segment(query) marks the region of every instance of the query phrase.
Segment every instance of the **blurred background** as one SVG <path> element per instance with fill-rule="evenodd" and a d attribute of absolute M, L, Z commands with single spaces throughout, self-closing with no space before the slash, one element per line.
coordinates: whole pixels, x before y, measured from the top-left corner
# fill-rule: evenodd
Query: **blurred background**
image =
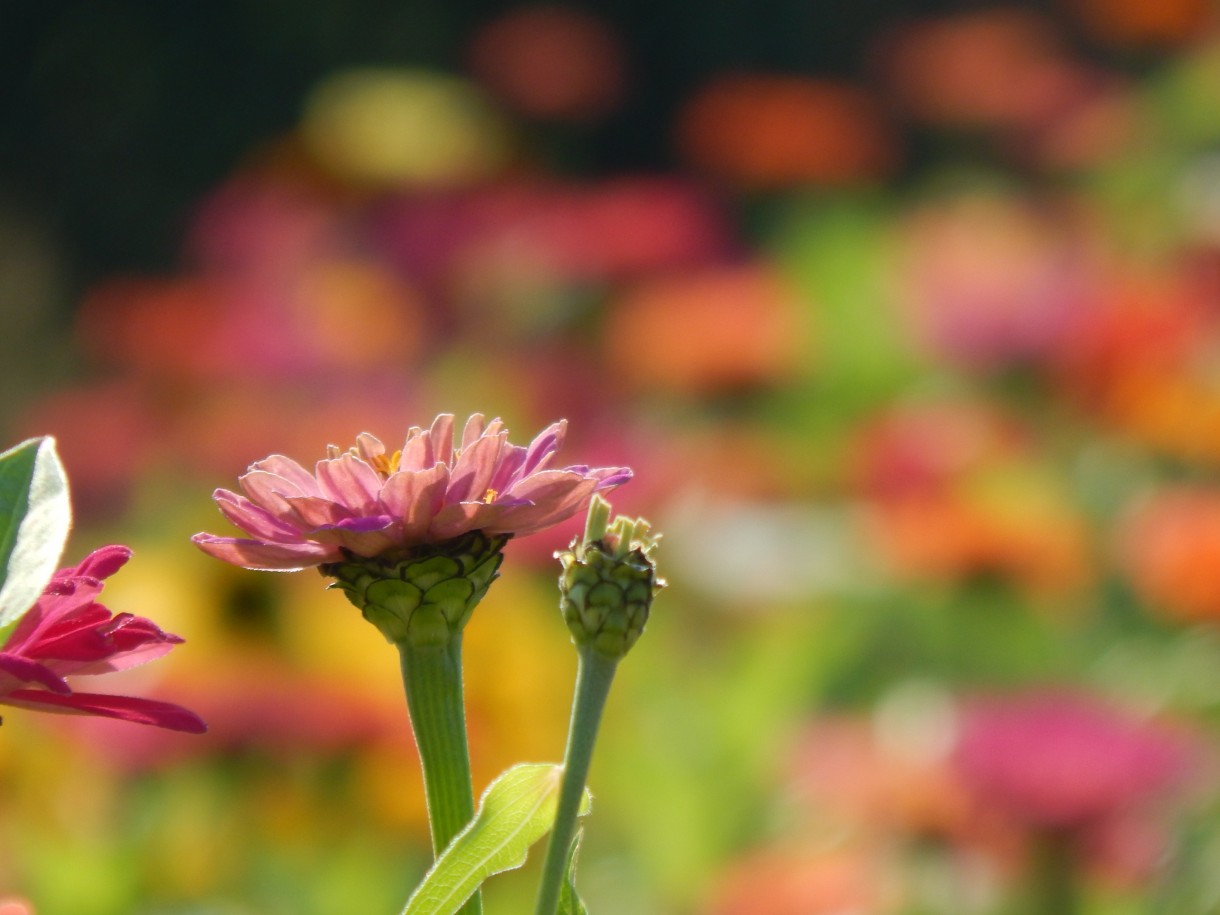
<path fill-rule="evenodd" d="M 393 650 L 315 572 L 276 576 L 227 568 L 192 549 L 192 532 L 229 533 L 208 494 L 272 451 L 308 463 L 368 430 L 390 443 L 440 412 L 502 415 L 520 443 L 560 416 L 572 422 L 565 463 L 632 464 L 637 479 L 616 494 L 616 509 L 649 516 L 664 532 L 661 594 L 647 635 L 622 666 L 595 760 L 580 885 L 592 912 L 649 915 L 1030 915 L 1051 856 L 1079 876 L 1082 912 L 1112 915 L 1220 912 L 1220 815 L 1213 758 L 1220 708 L 1220 18 L 1209 0 L 1049 0 L 1035 4 L 786 2 L 525 4 L 399 0 L 179 3 L 106 0 L 6 5 L 0 15 L 0 290 L 3 442 L 57 435 L 79 518 L 66 564 L 107 541 L 131 544 L 136 557 L 105 589 L 108 607 L 148 616 L 188 641 L 168 658 L 105 686 L 188 704 L 212 725 L 203 738 L 13 710 L 0 731 L 0 889 L 35 900 L 40 915 L 310 915 L 397 911 L 427 863 L 426 823 Z M 467 684 L 477 791 L 511 762 L 561 757 L 575 657 L 556 609 L 554 551 L 572 537 L 577 524 L 517 542 L 467 634 Z M 529 912 L 538 862 L 489 885 L 489 912 Z"/>

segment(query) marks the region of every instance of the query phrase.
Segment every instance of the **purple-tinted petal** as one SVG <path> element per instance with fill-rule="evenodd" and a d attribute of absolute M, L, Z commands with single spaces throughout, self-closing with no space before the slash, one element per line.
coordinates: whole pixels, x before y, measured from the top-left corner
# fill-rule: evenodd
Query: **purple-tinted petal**
<path fill-rule="evenodd" d="M 316 468 L 317 481 L 321 495 L 350 509 L 353 513 L 361 514 L 378 507 L 378 495 L 383 480 L 372 467 L 348 451 L 336 459 L 319 461 Z"/>
<path fill-rule="evenodd" d="M 435 514 L 441 509 L 449 477 L 449 469 L 445 464 L 439 463 L 428 469 L 417 471 L 401 471 L 390 476 L 382 488 L 381 498 L 384 508 L 402 523 L 402 535 L 406 543 L 417 541 L 424 536 Z"/>
<path fill-rule="evenodd" d="M 628 467 L 616 467 L 612 468 L 599 468 L 589 471 L 590 476 L 597 480 L 597 491 L 601 492 L 624 484 L 632 480 L 634 475 L 632 469 Z"/>
<path fill-rule="evenodd" d="M 22 683 L 36 683 L 56 693 L 67 694 L 72 691 L 66 681 L 46 666 L 35 661 L 6 652 L 0 652 L 0 672 L 9 676 Z"/>
<path fill-rule="evenodd" d="M 549 426 L 533 440 L 528 448 L 525 460 L 521 470 L 521 477 L 526 476 L 547 468 L 554 456 L 562 445 L 567 433 L 567 420 L 560 420 Z"/>
<path fill-rule="evenodd" d="M 272 571 L 295 571 L 342 559 L 342 554 L 338 547 L 309 541 L 297 543 L 275 543 L 241 538 L 219 537 L 207 534 L 196 534 L 191 540 L 208 555 L 234 565 L 253 570 Z"/>
<path fill-rule="evenodd" d="M 493 490 L 497 494 L 503 493 L 517 477 L 526 459 L 527 452 L 525 448 L 506 442 L 501 450 L 495 473 L 486 485 L 487 489 Z"/>
<path fill-rule="evenodd" d="M 123 720 L 191 733 L 205 733 L 208 727 L 198 716 L 186 709 L 170 703 L 134 697 L 84 693 L 73 693 L 69 695 L 58 695 L 39 690 L 18 690 L 0 698 L 5 704 L 37 710 L 76 714 L 86 714 Z"/>

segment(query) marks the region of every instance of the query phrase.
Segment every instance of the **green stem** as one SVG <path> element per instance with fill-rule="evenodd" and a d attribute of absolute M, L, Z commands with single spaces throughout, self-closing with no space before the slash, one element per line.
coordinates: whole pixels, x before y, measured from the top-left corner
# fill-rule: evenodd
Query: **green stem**
<path fill-rule="evenodd" d="M 578 670 L 562 778 L 554 828 L 551 834 L 544 863 L 535 915 L 555 915 L 592 757 L 596 736 L 618 661 L 589 648 L 580 648 Z"/>
<path fill-rule="evenodd" d="M 438 856 L 474 816 L 474 801 L 465 721 L 461 661 L 461 636 L 459 632 L 446 646 L 414 647 L 406 639 L 398 643 L 403 678 L 411 724 L 421 762 L 434 857 Z M 460 911 L 461 915 L 478 915 L 482 912 L 481 897 L 477 892 Z"/>
<path fill-rule="evenodd" d="M 1080 911 L 1079 889 L 1077 883 L 1077 866 L 1074 836 L 1058 831 L 1046 830 L 1032 837 L 1031 856 L 1031 890 L 1034 897 L 1031 902 L 1038 915 L 1077 915 Z"/>

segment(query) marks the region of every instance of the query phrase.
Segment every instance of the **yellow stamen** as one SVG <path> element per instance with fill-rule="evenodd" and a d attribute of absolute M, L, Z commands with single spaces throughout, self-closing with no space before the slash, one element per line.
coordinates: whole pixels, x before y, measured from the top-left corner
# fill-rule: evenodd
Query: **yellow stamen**
<path fill-rule="evenodd" d="M 387 478 L 398 470 L 400 465 L 402 454 L 401 449 L 389 455 L 384 454 L 372 456 L 370 462 L 375 470 L 382 476 Z"/>
<path fill-rule="evenodd" d="M 497 490 L 488 487 L 482 499 L 485 504 L 491 504 L 497 498 L 499 494 Z"/>

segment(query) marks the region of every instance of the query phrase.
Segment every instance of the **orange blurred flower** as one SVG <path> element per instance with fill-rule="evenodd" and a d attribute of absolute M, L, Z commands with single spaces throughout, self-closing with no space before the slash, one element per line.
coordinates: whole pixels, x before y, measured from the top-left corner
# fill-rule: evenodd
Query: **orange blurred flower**
<path fill-rule="evenodd" d="M 614 376 L 638 388 L 661 388 L 682 394 L 714 392 L 773 383 L 792 376 L 800 367 L 804 351 L 802 317 L 794 295 L 774 272 L 758 264 L 715 268 L 643 281 L 629 289 L 610 305 L 602 344 Z"/>
<path fill-rule="evenodd" d="M 1208 24 L 1215 22 L 1215 5 L 1207 0 L 1070 0 L 1070 5 L 1088 31 L 1095 37 L 1107 43 L 1124 47 L 1162 47 L 1176 45 L 1201 36 Z"/>
<path fill-rule="evenodd" d="M 1089 576 L 1087 533 L 1081 520 L 1066 511 L 1051 493 L 1012 493 L 1009 498 L 992 503 L 959 496 L 908 499 L 878 507 L 869 514 L 870 526 L 885 559 L 900 576 L 922 579 L 965 579 L 995 576 L 1021 584 L 1038 593 L 1062 593 L 1085 585 Z"/>
<path fill-rule="evenodd" d="M 757 851 L 732 864 L 715 892 L 716 897 L 706 909 L 707 915 L 867 915 L 881 915 L 899 911 L 898 893 L 882 862 L 873 856 L 851 849 L 768 848 Z"/>
<path fill-rule="evenodd" d="M 865 525 L 891 569 L 901 577 L 960 580 L 980 576 L 998 576 L 1041 594 L 1068 592 L 1088 582 L 1090 565 L 1087 530 L 1052 475 L 1039 464 L 1031 437 L 1016 423 L 995 412 L 963 404 L 941 404 L 893 412 L 864 430 L 856 448 L 859 483 L 869 501 L 864 514 Z"/>
<path fill-rule="evenodd" d="M 606 114 L 619 105 L 625 86 L 625 61 L 619 40 L 607 23 L 595 15 L 555 5 L 539 4 L 517 8 L 485 25 L 473 39 L 467 56 L 474 76 L 503 101 L 528 116 L 546 119 L 590 120 Z"/>
<path fill-rule="evenodd" d="M 1037 123 L 1075 96 L 1087 72 L 1066 56 L 1054 25 L 1036 12 L 1014 8 L 1001 8 L 921 20 L 895 31 L 884 40 L 878 50 L 878 66 L 895 97 L 918 119 L 936 124 L 1013 127 Z"/>
<path fill-rule="evenodd" d="M 681 154 L 694 168 L 746 190 L 771 190 L 805 183 L 838 184 L 876 179 L 890 173 L 898 157 L 897 140 L 875 100 L 863 89 L 843 82 L 795 76 L 741 74 L 720 76 L 690 99 L 678 118 L 677 141 Z"/>
<path fill-rule="evenodd" d="M 1127 436 L 1158 451 L 1192 460 L 1220 463 L 1220 442 L 1212 432 L 1220 421 L 1220 386 L 1212 368 L 1220 351 L 1220 324 L 1205 295 L 1175 277 L 1136 277 L 1123 274 L 1106 292 L 1103 307 L 1093 311 L 1091 320 L 1080 324 L 1057 358 L 1059 376 L 1070 397 Z"/>
<path fill-rule="evenodd" d="M 1119 557 L 1138 593 L 1156 609 L 1184 622 L 1220 619 L 1220 490 L 1200 487 L 1180 487 L 1155 493 L 1136 508 L 1122 525 L 1118 543 Z"/>

